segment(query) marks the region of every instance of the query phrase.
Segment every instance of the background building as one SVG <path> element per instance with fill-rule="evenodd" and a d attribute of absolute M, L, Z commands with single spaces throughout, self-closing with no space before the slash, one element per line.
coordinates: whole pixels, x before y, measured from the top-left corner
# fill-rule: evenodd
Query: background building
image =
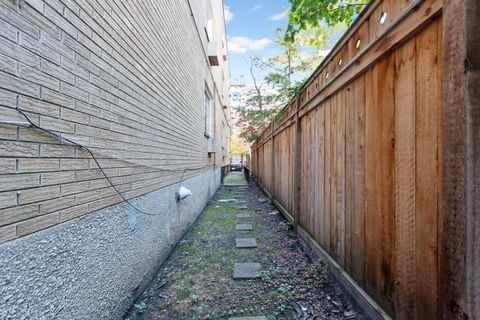
<path fill-rule="evenodd" d="M 221 168 L 228 164 L 229 116 L 229 71 L 222 0 L 75 1 L 57 0 L 1 1 L 0 8 L 0 268 L 0 318 L 67 319 L 119 319 L 154 273 L 163 259 L 202 210 L 219 185 Z M 191 197 L 178 201 L 174 195 L 181 185 L 193 191 Z M 27 120 L 17 109 L 21 110 L 33 123 L 70 141 L 59 139 L 45 131 L 27 126 Z"/>

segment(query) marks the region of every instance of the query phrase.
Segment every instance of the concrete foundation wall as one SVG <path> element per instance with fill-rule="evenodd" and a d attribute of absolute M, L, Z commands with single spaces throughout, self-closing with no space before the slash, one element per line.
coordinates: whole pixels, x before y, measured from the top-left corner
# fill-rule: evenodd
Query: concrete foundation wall
<path fill-rule="evenodd" d="M 194 195 L 178 202 L 174 199 L 178 183 L 131 200 L 133 204 L 152 215 L 146 215 L 139 213 L 126 203 L 122 203 L 13 241 L 0 245 L 0 319 L 120 319 L 128 309 L 136 295 L 143 291 L 143 285 L 151 279 L 160 265 L 188 228 L 196 219 L 220 184 L 220 169 L 212 170 L 184 181 L 182 185 L 190 189 Z"/>

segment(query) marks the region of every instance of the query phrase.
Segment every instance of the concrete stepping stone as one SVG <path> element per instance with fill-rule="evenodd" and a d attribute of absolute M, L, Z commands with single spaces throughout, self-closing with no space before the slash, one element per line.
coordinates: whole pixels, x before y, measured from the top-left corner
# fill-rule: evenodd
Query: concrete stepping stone
<path fill-rule="evenodd" d="M 239 205 L 241 206 L 235 206 L 236 209 L 248 209 L 248 207 L 244 205 Z"/>
<path fill-rule="evenodd" d="M 234 268 L 234 273 L 233 278 L 236 279 L 249 279 L 258 278 L 260 275 L 260 264 L 258 263 L 235 263 Z"/>
<path fill-rule="evenodd" d="M 263 316 L 248 316 L 246 317 L 232 317 L 227 320 L 267 320 L 267 317 Z"/>
<path fill-rule="evenodd" d="M 250 218 L 251 216 L 251 214 L 245 213 L 240 213 L 235 216 L 238 218 Z"/>
<path fill-rule="evenodd" d="M 236 199 L 221 199 L 217 200 L 217 202 L 222 203 L 227 203 L 236 202 L 240 202 Z"/>
<path fill-rule="evenodd" d="M 244 231 L 248 231 L 253 230 L 252 225 L 250 224 L 236 224 L 236 230 Z"/>
<path fill-rule="evenodd" d="M 255 248 L 257 247 L 257 243 L 255 238 L 240 238 L 236 239 L 236 247 L 239 248 Z"/>

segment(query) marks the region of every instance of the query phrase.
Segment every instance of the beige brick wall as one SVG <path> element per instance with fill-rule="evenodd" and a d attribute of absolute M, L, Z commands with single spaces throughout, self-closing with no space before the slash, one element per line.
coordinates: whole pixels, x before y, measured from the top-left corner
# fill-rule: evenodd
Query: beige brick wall
<path fill-rule="evenodd" d="M 204 98 L 205 82 L 211 89 L 224 86 L 212 77 L 205 55 L 204 41 L 200 41 L 186 1 L 171 0 L 120 1 L 108 0 L 0 0 L 0 121 L 26 121 L 14 108 L 24 109 L 34 123 L 90 148 L 113 183 L 128 199 L 180 181 L 184 168 L 204 168 L 184 173 L 184 180 L 228 161 L 222 152 L 221 133 L 222 121 L 228 136 L 229 127 L 220 92 L 215 100 L 217 153 L 209 155 L 207 151 L 207 139 L 204 135 Z M 86 214 L 121 201 L 86 150 L 63 143 L 43 132 L 30 128 L 0 125 L 0 242 L 5 242 Z"/>

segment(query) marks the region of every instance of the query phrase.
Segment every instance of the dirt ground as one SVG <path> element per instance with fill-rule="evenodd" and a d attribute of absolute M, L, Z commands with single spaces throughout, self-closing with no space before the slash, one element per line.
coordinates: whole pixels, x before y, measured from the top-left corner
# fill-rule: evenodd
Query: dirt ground
<path fill-rule="evenodd" d="M 289 224 L 268 201 L 255 183 L 251 182 L 249 188 L 222 186 L 191 229 L 164 264 L 156 277 L 134 305 L 125 319 L 131 320 L 142 319 L 227 319 L 234 316 L 256 316 L 263 315 L 270 319 L 367 319 L 350 302 L 349 298 L 337 284 L 329 276 L 326 268 L 321 261 L 312 261 L 304 252 L 295 233 Z M 261 266 L 261 277 L 253 280 L 234 280 L 232 276 L 235 262 L 259 262 Z M 254 249 L 235 249 L 235 239 L 241 237 L 253 237 L 257 239 L 258 247 Z M 235 231 L 236 221 L 253 224 L 253 231 Z M 228 179 L 242 182 L 242 173 L 231 173 Z M 234 198 L 245 203 L 223 203 L 216 200 Z M 251 218 L 236 218 L 236 213 L 251 213 Z M 247 209 L 235 208 L 242 205 L 247 205 Z"/>

